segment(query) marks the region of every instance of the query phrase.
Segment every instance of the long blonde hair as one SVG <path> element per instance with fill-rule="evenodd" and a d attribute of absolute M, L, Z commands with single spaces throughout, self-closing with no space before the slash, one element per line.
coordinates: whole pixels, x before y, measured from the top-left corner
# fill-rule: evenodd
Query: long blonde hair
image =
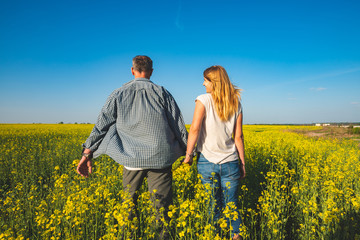
<path fill-rule="evenodd" d="M 239 105 L 240 97 L 240 93 L 241 89 L 238 88 L 232 84 L 225 69 L 221 66 L 213 66 L 206 69 L 203 74 L 205 79 L 211 82 L 213 86 L 213 89 L 211 93 L 215 106 L 216 111 L 219 117 L 223 121 L 227 121 L 237 110 Z"/>

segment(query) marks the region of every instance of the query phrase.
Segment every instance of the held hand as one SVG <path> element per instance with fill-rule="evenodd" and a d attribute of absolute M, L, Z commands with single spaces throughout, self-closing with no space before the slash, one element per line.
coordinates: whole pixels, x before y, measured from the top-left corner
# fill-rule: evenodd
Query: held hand
<path fill-rule="evenodd" d="M 245 166 L 246 165 L 240 164 L 240 169 L 241 175 L 240 179 L 244 179 L 246 177 L 246 173 Z"/>
<path fill-rule="evenodd" d="M 84 177 L 88 177 L 92 172 L 92 164 L 90 159 L 88 159 L 84 156 L 83 156 L 80 161 L 77 167 L 77 173 Z"/>
<path fill-rule="evenodd" d="M 191 166 L 193 162 L 193 157 L 191 157 L 188 155 L 187 155 L 184 160 L 184 163 L 189 164 Z"/>

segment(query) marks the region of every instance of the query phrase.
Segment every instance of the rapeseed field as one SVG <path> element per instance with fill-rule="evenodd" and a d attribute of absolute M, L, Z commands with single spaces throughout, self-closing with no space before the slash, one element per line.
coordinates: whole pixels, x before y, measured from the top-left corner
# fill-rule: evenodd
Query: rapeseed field
<path fill-rule="evenodd" d="M 87 124 L 26 124 L 22 125 L 2 124 L 0 130 L 0 239 L 155 239 L 159 234 L 156 227 L 155 210 L 151 202 L 151 193 L 147 192 L 146 181 L 140 190 L 138 203 L 139 213 L 136 219 L 128 220 L 128 213 L 134 204 L 128 199 L 122 187 L 122 167 L 105 155 L 94 160 L 94 173 L 88 178 L 83 178 L 76 173 L 76 168 L 81 156 L 81 145 L 90 133 L 93 125 Z M 243 220 L 242 234 L 245 239 L 360 239 L 360 149 L 354 141 L 346 140 L 314 139 L 292 132 L 296 128 L 315 128 L 295 126 L 244 126 L 247 177 L 241 183 L 239 211 Z M 172 231 L 172 239 L 229 239 L 231 229 L 227 229 L 225 219 L 221 218 L 219 222 L 220 232 L 214 230 L 214 223 L 209 222 L 207 186 L 202 185 L 196 170 L 196 163 L 191 166 L 181 164 L 179 158 L 173 166 L 174 179 L 173 183 L 174 193 L 173 203 L 168 214 L 171 220 L 163 223 Z M 234 219 L 238 217 L 230 210 L 238 206 L 230 205 L 225 209 L 223 214 Z"/>

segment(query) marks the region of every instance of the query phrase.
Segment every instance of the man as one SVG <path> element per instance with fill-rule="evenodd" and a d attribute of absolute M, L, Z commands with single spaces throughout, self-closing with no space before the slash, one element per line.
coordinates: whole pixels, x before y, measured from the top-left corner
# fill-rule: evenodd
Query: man
<path fill-rule="evenodd" d="M 145 56 L 135 56 L 133 60 L 131 71 L 135 79 L 125 84 L 120 88 L 114 91 L 108 98 L 98 117 L 97 121 L 90 135 L 84 144 L 83 154 L 76 171 L 82 176 L 87 177 L 92 171 L 91 158 L 106 154 L 123 166 L 123 184 L 124 190 L 129 192 L 135 204 L 137 200 L 136 192 L 140 187 L 146 176 L 148 181 L 148 188 L 150 192 L 156 190 L 154 202 L 157 209 L 164 208 L 165 218 L 167 214 L 168 207 L 172 202 L 172 165 L 180 156 L 185 155 L 187 139 L 187 132 L 182 115 L 173 97 L 166 89 L 151 82 L 150 78 L 153 71 L 151 58 Z"/>

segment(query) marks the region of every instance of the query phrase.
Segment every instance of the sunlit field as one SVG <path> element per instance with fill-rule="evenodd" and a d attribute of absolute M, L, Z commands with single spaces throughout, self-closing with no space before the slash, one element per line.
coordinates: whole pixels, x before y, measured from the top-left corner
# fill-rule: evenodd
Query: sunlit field
<path fill-rule="evenodd" d="M 141 189 L 139 200 L 139 216 L 131 221 L 127 217 L 132 204 L 125 196 L 122 186 L 122 167 L 105 155 L 94 160 L 94 173 L 87 179 L 79 176 L 76 172 L 76 167 L 81 155 L 81 145 L 90 133 L 93 125 L 79 124 L 49 124 L 7 125 L 0 125 L 0 239 L 156 239 L 159 233 L 155 219 L 155 212 L 145 183 Z M 295 128 L 316 128 L 293 126 L 244 126 L 247 177 L 242 181 L 239 209 L 244 222 L 242 235 L 246 239 L 360 239 L 360 151 L 357 143 L 350 140 L 311 138 L 289 131 Z M 207 203 L 209 198 L 197 174 L 196 163 L 191 166 L 180 164 L 180 159 L 173 165 L 174 181 L 174 204 L 168 213 L 171 221 L 165 223 L 172 234 L 172 239 L 230 239 L 225 220 L 221 218 L 218 224 L 223 231 L 218 232 L 214 230 L 214 224 L 208 221 Z M 229 206 L 223 214 L 234 218 L 231 208 L 236 206 Z"/>

